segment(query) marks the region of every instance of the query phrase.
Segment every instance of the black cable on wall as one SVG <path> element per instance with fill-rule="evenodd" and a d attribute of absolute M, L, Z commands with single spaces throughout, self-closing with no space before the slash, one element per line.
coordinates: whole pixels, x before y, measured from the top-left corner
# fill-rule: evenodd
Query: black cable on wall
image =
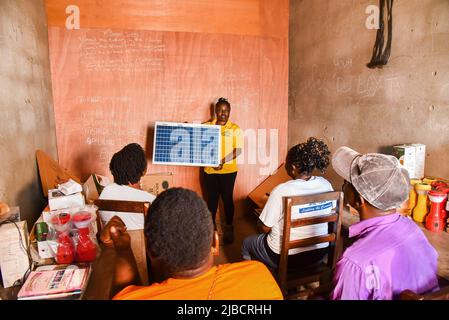
<path fill-rule="evenodd" d="M 368 68 L 381 68 L 387 64 L 389 60 L 391 52 L 392 38 L 393 16 L 393 6 L 394 0 L 379 0 L 380 10 L 379 28 L 377 32 L 376 40 L 373 51 L 373 55 L 370 62 L 367 65 Z M 385 12 L 385 8 L 386 10 L 388 27 L 387 34 L 387 42 L 385 46 L 385 24 L 384 20 Z"/>

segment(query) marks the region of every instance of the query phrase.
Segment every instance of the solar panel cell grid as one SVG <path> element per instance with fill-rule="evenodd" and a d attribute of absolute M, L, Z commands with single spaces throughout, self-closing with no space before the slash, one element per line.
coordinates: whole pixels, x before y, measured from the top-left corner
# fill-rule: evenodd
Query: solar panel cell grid
<path fill-rule="evenodd" d="M 157 122 L 155 128 L 155 133 L 153 151 L 153 164 L 196 166 L 218 166 L 221 158 L 221 150 L 220 146 L 221 140 L 221 130 L 220 126 L 212 125 L 205 125 L 178 123 L 165 123 Z"/>

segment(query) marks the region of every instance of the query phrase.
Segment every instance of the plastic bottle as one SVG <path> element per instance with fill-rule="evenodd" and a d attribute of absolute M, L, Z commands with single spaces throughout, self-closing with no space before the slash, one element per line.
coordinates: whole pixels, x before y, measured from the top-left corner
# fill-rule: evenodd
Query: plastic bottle
<path fill-rule="evenodd" d="M 431 190 L 431 186 L 427 184 L 421 183 L 419 183 L 415 185 L 415 189 L 417 193 L 418 197 L 417 203 L 414 209 L 413 210 L 413 218 L 416 222 L 423 223 L 427 214 L 428 214 L 428 208 L 427 204 L 428 200 L 427 193 Z"/>
<path fill-rule="evenodd" d="M 76 249 L 76 261 L 81 262 L 91 262 L 95 260 L 97 252 L 97 246 L 91 238 L 90 235 L 89 225 L 92 223 L 93 217 L 90 212 L 85 211 L 81 211 L 76 213 L 73 217 L 73 222 L 78 230 L 78 241 Z"/>
<path fill-rule="evenodd" d="M 431 208 L 429 213 L 426 218 L 426 223 L 425 225 L 427 229 L 433 232 L 440 232 L 445 230 L 446 225 L 445 220 L 443 217 L 442 211 L 443 207 L 443 203 L 447 197 L 447 194 L 443 192 L 435 190 L 431 190 L 428 194 L 429 198 L 431 202 Z"/>
<path fill-rule="evenodd" d="M 444 220 L 448 219 L 447 210 L 448 199 L 447 196 L 443 202 L 442 207 L 442 215 Z M 447 186 L 439 186 L 436 190 L 440 191 L 446 194 L 447 195 L 449 195 L 449 186 L 445 185 Z"/>
<path fill-rule="evenodd" d="M 74 245 L 72 240 L 69 235 L 69 223 L 71 217 L 69 213 L 61 213 L 54 216 L 51 221 L 57 232 L 57 251 L 55 257 L 57 264 L 69 264 L 73 262 L 75 256 Z"/>
<path fill-rule="evenodd" d="M 422 181 L 418 179 L 411 179 L 410 181 L 410 185 L 409 204 L 408 208 L 406 211 L 407 215 L 412 215 L 412 212 L 416 205 L 417 201 L 417 194 L 415 189 L 415 185 L 419 183 L 422 183 Z"/>

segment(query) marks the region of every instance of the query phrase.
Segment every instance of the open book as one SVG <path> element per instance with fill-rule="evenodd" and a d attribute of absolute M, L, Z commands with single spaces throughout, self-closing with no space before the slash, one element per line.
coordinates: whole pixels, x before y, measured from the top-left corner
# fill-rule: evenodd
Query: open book
<path fill-rule="evenodd" d="M 90 265 L 68 265 L 46 266 L 40 267 L 30 273 L 24 284 L 18 294 L 18 299 L 23 300 L 52 299 L 68 297 L 74 297 L 80 295 L 87 284 L 88 278 L 90 271 Z"/>

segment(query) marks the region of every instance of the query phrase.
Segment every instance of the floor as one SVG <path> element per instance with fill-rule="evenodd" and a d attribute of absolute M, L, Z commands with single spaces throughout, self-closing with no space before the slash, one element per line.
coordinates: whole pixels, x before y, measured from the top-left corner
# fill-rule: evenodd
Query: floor
<path fill-rule="evenodd" d="M 215 257 L 215 264 L 222 264 L 242 261 L 241 252 L 241 248 L 243 240 L 248 236 L 256 234 L 257 232 L 256 225 L 257 227 L 257 219 L 254 215 L 246 214 L 234 220 L 234 242 L 231 244 L 223 245 L 220 224 L 217 224 L 219 232 L 220 240 L 220 252 L 219 256 Z"/>

